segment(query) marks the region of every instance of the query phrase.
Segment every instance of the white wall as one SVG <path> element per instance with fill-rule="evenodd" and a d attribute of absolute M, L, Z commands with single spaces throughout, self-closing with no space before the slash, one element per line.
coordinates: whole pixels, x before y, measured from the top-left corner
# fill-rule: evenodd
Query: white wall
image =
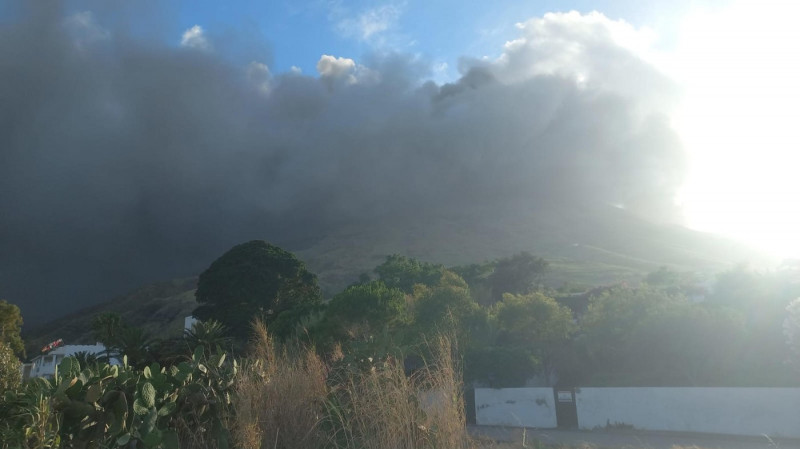
<path fill-rule="evenodd" d="M 584 388 L 576 389 L 576 403 L 579 427 L 583 429 L 603 428 L 608 424 L 624 424 L 643 430 L 671 431 L 800 438 L 800 388 Z M 552 388 L 481 389 L 475 389 L 476 422 L 480 425 L 494 425 L 516 427 L 555 428 L 557 424 Z"/>
<path fill-rule="evenodd" d="M 476 388 L 475 393 L 476 421 L 477 425 L 497 425 L 517 427 L 548 428 L 553 428 L 557 427 L 553 388 L 516 388 L 498 389 Z"/>
<path fill-rule="evenodd" d="M 638 429 L 748 435 L 768 435 L 774 437 L 800 437 L 800 389 L 794 388 L 581 388 L 575 392 L 579 426 L 583 429 L 604 427 L 609 423 L 625 423 Z"/>

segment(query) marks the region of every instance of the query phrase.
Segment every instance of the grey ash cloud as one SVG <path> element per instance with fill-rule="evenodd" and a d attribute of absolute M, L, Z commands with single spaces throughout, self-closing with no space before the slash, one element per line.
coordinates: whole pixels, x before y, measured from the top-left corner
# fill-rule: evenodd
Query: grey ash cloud
<path fill-rule="evenodd" d="M 215 40 L 197 28 L 168 46 L 163 39 L 140 39 L 108 11 L 66 14 L 49 1 L 0 26 L 0 298 L 20 304 L 28 322 L 38 322 L 104 299 L 151 280 L 196 274 L 231 245 L 257 237 L 295 248 L 338 224 L 396 214 L 421 214 L 447 208 L 468 208 L 481 203 L 581 204 L 619 203 L 654 219 L 675 219 L 672 199 L 683 177 L 683 158 L 679 142 L 669 123 L 669 99 L 676 94 L 671 82 L 608 31 L 623 25 L 596 17 L 554 15 L 528 22 L 497 61 L 463 59 L 461 79 L 441 86 L 426 80 L 429 65 L 415 57 L 399 54 L 368 54 L 363 65 L 341 57 L 321 58 L 319 76 L 269 72 L 269 44 L 252 37 Z"/>

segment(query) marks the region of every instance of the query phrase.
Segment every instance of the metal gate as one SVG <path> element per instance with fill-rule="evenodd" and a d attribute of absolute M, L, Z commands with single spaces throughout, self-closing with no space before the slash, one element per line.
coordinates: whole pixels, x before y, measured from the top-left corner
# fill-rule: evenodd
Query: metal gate
<path fill-rule="evenodd" d="M 557 428 L 578 428 L 578 422 L 575 389 L 573 388 L 554 388 L 553 390 L 556 407 Z"/>
<path fill-rule="evenodd" d="M 475 392 L 475 388 L 464 388 L 464 399 L 465 413 L 466 423 L 470 425 L 476 425 L 476 415 Z"/>

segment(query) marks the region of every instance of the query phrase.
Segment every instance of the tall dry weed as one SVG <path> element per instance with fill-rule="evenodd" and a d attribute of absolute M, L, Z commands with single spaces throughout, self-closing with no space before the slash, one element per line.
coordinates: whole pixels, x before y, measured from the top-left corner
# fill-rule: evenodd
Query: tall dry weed
<path fill-rule="evenodd" d="M 277 347 L 262 322 L 254 325 L 254 337 L 250 360 L 243 368 L 243 374 L 238 381 L 234 403 L 236 414 L 232 432 L 236 445 L 244 449 L 292 448 L 371 449 L 457 449 L 470 447 L 466 432 L 460 367 L 455 356 L 452 340 L 445 336 L 438 337 L 431 344 L 432 359 L 410 376 L 406 374 L 402 360 L 391 358 L 370 370 L 341 363 L 332 371 L 312 349 L 298 345 Z"/>
<path fill-rule="evenodd" d="M 294 348 L 284 347 L 278 348 L 267 331 L 264 323 L 259 321 L 254 324 L 254 335 L 251 351 L 252 357 L 243 367 L 242 375 L 237 383 L 234 404 L 236 417 L 231 429 L 235 444 L 243 449 L 275 448 L 288 449 L 316 449 L 325 446 L 326 437 L 318 425 L 323 419 L 324 403 L 327 395 L 326 378 L 327 371 L 325 365 L 312 349 L 299 347 Z"/>
<path fill-rule="evenodd" d="M 451 338 L 441 336 L 434 341 L 432 348 L 433 360 L 427 362 L 411 376 L 406 375 L 402 361 L 390 358 L 380 366 L 364 371 L 349 371 L 346 376 L 339 376 L 345 380 L 335 387 L 334 394 L 336 406 L 329 408 L 337 414 L 328 416 L 336 422 L 337 437 L 333 441 L 338 448 L 356 449 L 462 448 L 467 447 L 460 369 L 455 360 Z"/>

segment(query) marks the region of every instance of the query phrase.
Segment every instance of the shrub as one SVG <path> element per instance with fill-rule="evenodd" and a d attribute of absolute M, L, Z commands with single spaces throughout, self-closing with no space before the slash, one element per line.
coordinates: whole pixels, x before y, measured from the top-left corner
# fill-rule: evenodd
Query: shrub
<path fill-rule="evenodd" d="M 19 386 L 21 379 L 21 370 L 20 372 L 21 363 L 10 346 L 4 342 L 0 340 L 0 397 L 8 390 L 12 390 Z"/>

